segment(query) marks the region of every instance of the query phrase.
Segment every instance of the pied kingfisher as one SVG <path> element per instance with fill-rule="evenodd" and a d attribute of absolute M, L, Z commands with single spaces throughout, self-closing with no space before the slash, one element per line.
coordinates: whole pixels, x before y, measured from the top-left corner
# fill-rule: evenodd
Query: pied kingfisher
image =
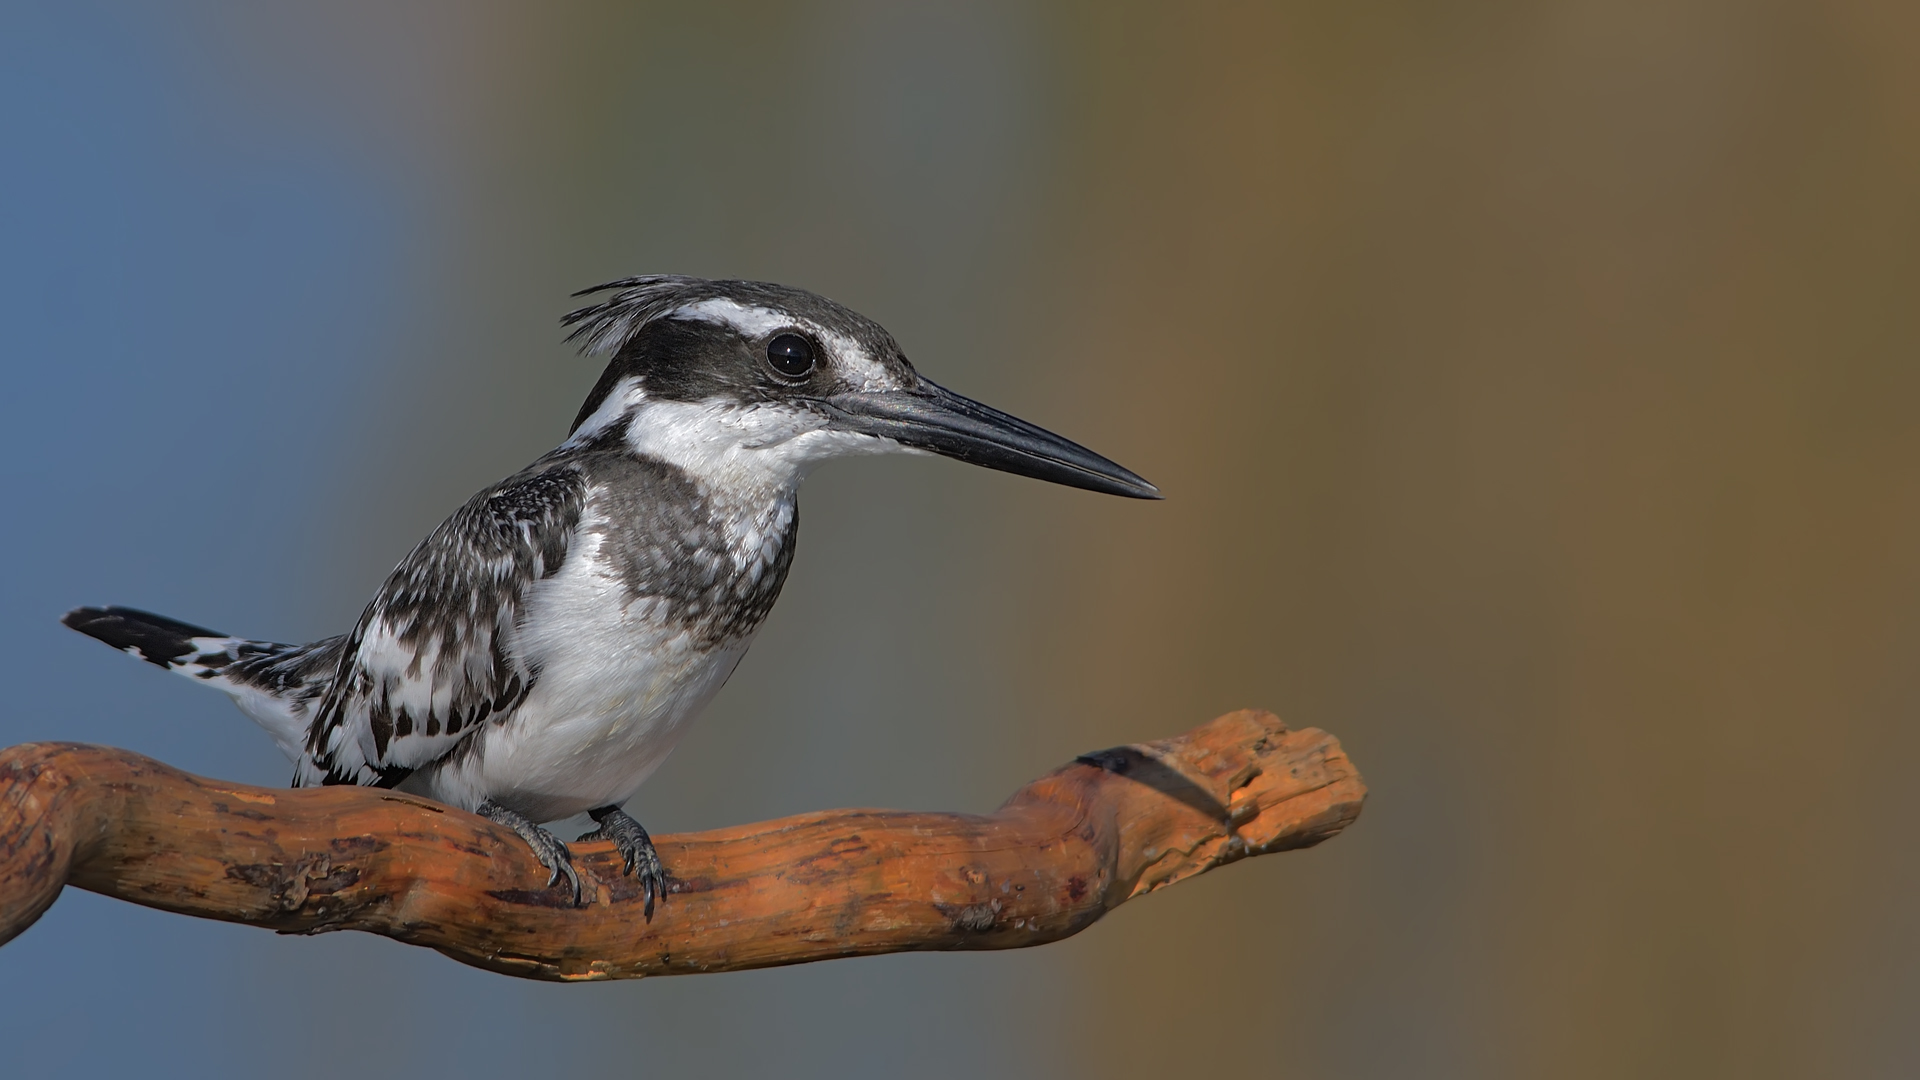
<path fill-rule="evenodd" d="M 1159 498 L 1158 489 L 1110 460 L 1049 432 L 941 388 L 918 374 L 885 328 L 843 306 L 803 290 L 754 282 L 646 275 L 583 291 L 611 294 L 564 317 L 582 351 L 610 359 L 560 447 L 468 500 L 397 565 L 347 634 L 299 646 L 242 639 L 125 607 L 79 608 L 63 618 L 66 625 L 154 663 L 225 690 L 295 763 L 294 786 L 349 784 L 397 788 L 472 811 L 513 829 L 579 904 L 580 882 L 565 844 L 537 824 L 587 811 L 600 827 L 583 838 L 612 839 L 643 887 L 648 920 L 668 880 L 646 831 L 622 809 L 736 667 L 779 593 L 795 549 L 798 483 L 816 463 L 838 456 L 925 451 L 1069 486 L 1136 498 Z"/>

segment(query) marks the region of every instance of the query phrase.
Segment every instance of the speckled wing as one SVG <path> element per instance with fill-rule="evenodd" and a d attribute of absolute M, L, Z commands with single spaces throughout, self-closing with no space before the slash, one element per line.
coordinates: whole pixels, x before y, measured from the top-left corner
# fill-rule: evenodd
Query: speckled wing
<path fill-rule="evenodd" d="M 517 623 L 530 586 L 560 569 L 579 523 L 587 483 L 577 468 L 566 464 L 537 465 L 476 496 L 443 523 L 395 568 L 348 638 L 339 672 L 309 727 L 305 757 L 296 768 L 295 785 L 347 784 L 392 787 L 417 768 L 442 758 L 490 717 L 509 713 L 523 702 L 538 676 L 516 649 Z"/>

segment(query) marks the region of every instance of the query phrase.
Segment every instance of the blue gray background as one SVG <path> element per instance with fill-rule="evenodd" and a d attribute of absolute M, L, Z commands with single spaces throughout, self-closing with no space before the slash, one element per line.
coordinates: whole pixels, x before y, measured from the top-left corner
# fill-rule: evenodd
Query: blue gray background
<path fill-rule="evenodd" d="M 1362 822 L 1325 848 L 1247 863 L 1130 905 L 1072 941 L 1019 953 L 896 956 L 721 976 L 559 987 L 505 980 L 399 944 L 345 933 L 305 940 L 167 915 L 73 891 L 0 955 L 0 1039 L 8 1076 L 403 1075 L 1172 1076 L 1909 1075 L 1920 1065 L 1914 716 L 1920 703 L 1920 372 L 1919 23 L 1909 5 L 1858 1 L 1200 5 L 859 3 L 152 5 L 0 2 L 0 467 L 6 486 L 0 543 L 0 743 L 66 738 L 123 745 L 197 772 L 273 785 L 288 768 L 224 700 L 59 628 L 70 605 L 121 602 L 250 635 L 300 641 L 344 629 L 391 563 L 466 495 L 553 445 L 597 372 L 559 344 L 569 291 L 637 271 L 749 276 L 813 287 L 882 320 L 932 378 L 1083 440 L 1162 484 L 1170 499 L 1142 506 L 923 459 L 838 463 L 808 482 L 800 555 L 784 599 L 731 686 L 634 806 L 654 829 L 696 829 L 839 804 L 982 810 L 1076 752 L 1176 732 L 1228 708 L 1256 704 L 1341 735 L 1375 789 Z"/>

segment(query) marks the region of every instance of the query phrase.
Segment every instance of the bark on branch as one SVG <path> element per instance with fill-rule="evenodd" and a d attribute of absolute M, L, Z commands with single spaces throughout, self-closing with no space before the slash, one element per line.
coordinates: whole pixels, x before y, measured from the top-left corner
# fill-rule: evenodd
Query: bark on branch
<path fill-rule="evenodd" d="M 43 914 L 66 884 L 161 909 L 304 934 L 353 928 L 433 948 L 459 961 L 511 975 L 552 980 L 583 980 L 743 969 L 894 951 L 1013 948 L 1064 939 L 1133 897 L 1245 857 L 1317 844 L 1356 820 L 1366 787 L 1334 738 L 1317 730 L 1288 731 L 1272 714 L 1242 710 L 1174 738 L 1086 755 L 1025 787 L 992 815 L 838 810 L 655 840 L 673 884 L 650 924 L 642 920 L 638 893 L 608 841 L 573 845 L 587 903 L 574 909 L 517 836 L 487 820 L 414 797 L 363 788 L 265 789 L 197 777 L 128 751 L 71 743 L 24 744 L 0 751 L 0 943 L 13 938 Z"/>

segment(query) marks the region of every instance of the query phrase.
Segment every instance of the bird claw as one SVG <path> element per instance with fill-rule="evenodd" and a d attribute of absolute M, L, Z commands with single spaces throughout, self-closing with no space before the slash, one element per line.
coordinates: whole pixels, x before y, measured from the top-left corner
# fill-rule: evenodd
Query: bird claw
<path fill-rule="evenodd" d="M 643 890 L 643 918 L 650 923 L 657 899 L 663 901 L 666 893 L 667 875 L 649 835 L 639 822 L 616 805 L 588 811 L 599 827 L 583 836 L 579 840 L 611 840 L 624 857 L 625 874 L 636 876 Z"/>
<path fill-rule="evenodd" d="M 524 816 L 487 799 L 476 810 L 477 814 L 509 828 L 526 841 L 541 864 L 551 870 L 547 888 L 559 885 L 564 878 L 570 888 L 573 907 L 582 906 L 582 883 L 571 861 L 571 853 L 565 843 Z"/>
<path fill-rule="evenodd" d="M 547 884 L 549 888 L 559 884 L 564 876 L 570 888 L 572 905 L 576 907 L 582 906 L 583 890 L 582 883 L 576 869 L 571 862 L 570 853 L 565 844 L 553 837 L 554 846 L 558 848 L 558 853 L 551 856 L 553 861 L 549 861 L 549 854 L 536 849 L 536 857 L 551 870 Z"/>

